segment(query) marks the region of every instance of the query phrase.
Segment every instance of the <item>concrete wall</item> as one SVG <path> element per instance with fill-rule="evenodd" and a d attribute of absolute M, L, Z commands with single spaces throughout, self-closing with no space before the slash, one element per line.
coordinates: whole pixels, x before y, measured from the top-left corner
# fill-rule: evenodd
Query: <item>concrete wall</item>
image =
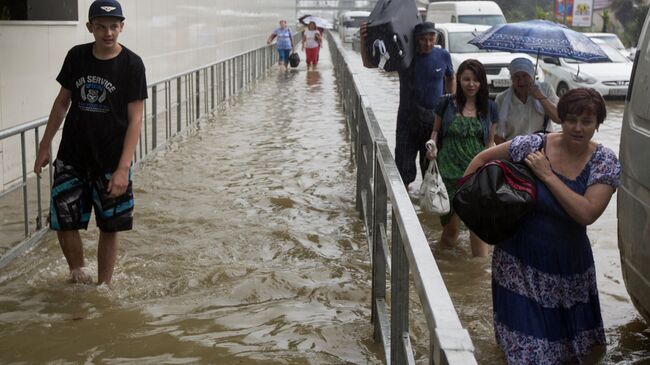
<path fill-rule="evenodd" d="M 118 41 L 138 53 L 143 58 L 147 71 L 147 79 L 149 83 L 264 45 L 267 37 L 277 25 L 279 19 L 287 19 L 290 25 L 295 22 L 295 0 L 120 0 L 126 17 L 124 30 Z M 86 29 L 87 10 L 92 0 L 79 0 L 79 22 L 48 22 L 0 21 L 0 130 L 44 116 L 48 114 L 59 87 L 55 80 L 67 51 L 75 44 L 91 42 L 93 37 Z M 21 166 L 19 137 L 0 142 L 0 189 L 16 180 L 21 175 Z M 33 163 L 34 138 L 32 134 L 28 138 L 30 154 L 27 165 L 30 171 Z"/>

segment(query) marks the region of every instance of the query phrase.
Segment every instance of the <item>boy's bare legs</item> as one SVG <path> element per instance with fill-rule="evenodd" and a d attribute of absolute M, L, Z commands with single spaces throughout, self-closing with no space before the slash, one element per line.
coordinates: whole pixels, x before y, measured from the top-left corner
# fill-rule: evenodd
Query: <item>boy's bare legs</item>
<path fill-rule="evenodd" d="M 97 256 L 98 264 L 98 283 L 99 285 L 103 284 L 110 285 L 117 257 L 118 241 L 118 237 L 117 232 L 108 232 L 100 231 L 100 235 L 99 240 Z"/>
<path fill-rule="evenodd" d="M 57 236 L 61 247 L 70 269 L 70 278 L 73 283 L 89 283 L 93 280 L 82 270 L 85 264 L 84 261 L 82 241 L 78 231 L 76 230 L 67 230 L 65 231 L 57 231 Z"/>
<path fill-rule="evenodd" d="M 83 267 L 85 266 L 84 261 L 82 241 L 78 231 L 74 230 L 67 231 L 57 231 L 59 242 L 70 269 L 70 275 L 72 283 L 84 283 L 88 284 L 92 282 L 92 278 L 84 272 Z M 98 284 L 105 284 L 110 285 L 117 256 L 118 241 L 117 232 L 106 232 L 100 231 L 98 250 L 97 256 L 98 264 Z"/>

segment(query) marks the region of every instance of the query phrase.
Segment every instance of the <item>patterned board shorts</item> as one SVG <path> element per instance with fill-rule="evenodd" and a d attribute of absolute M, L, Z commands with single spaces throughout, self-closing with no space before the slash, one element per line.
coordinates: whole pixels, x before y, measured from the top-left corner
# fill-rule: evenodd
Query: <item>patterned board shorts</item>
<path fill-rule="evenodd" d="M 97 225 L 103 232 L 111 232 L 124 231 L 132 229 L 134 203 L 131 178 L 131 172 L 129 172 L 129 181 L 127 191 L 122 195 L 115 198 L 110 197 L 106 190 L 112 174 L 108 173 L 92 178 L 59 160 L 55 160 L 54 181 L 51 194 L 50 215 L 50 225 L 53 230 L 72 230 L 87 229 L 92 208 L 94 207 Z"/>

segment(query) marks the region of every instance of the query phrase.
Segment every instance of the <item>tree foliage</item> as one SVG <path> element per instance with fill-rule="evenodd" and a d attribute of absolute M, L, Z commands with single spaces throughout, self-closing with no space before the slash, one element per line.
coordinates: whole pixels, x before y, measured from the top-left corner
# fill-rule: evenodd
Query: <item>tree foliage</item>
<path fill-rule="evenodd" d="M 641 32 L 644 21 L 648 12 L 649 6 L 644 4 L 644 1 L 640 0 L 613 0 L 611 6 L 612 10 L 619 22 L 623 25 L 624 31 L 622 37 L 623 42 L 627 45 L 636 46 Z"/>
<path fill-rule="evenodd" d="M 546 19 L 551 19 L 554 12 L 555 0 L 494 0 L 501 7 L 508 22 L 515 22 L 532 19 L 537 19 L 541 16 L 546 16 Z M 550 14 L 551 18 L 547 18 Z"/>

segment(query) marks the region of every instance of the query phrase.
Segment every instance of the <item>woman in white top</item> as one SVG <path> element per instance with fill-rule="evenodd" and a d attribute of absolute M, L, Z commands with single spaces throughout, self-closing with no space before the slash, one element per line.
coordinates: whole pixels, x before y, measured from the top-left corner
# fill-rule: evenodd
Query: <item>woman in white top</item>
<path fill-rule="evenodd" d="M 307 65 L 309 70 L 315 69 L 318 61 L 318 56 L 320 47 L 322 40 L 321 35 L 316 26 L 315 22 L 311 21 L 308 25 L 308 28 L 303 32 L 302 43 L 302 48 L 306 54 L 306 59 Z"/>
<path fill-rule="evenodd" d="M 560 123 L 556 107 L 558 98 L 552 88 L 545 82 L 535 82 L 535 68 L 532 62 L 527 58 L 516 58 L 508 65 L 512 82 L 511 87 L 497 95 L 495 100 L 499 110 L 499 120 L 494 141 L 498 144 L 509 140 L 519 135 L 525 135 L 544 130 L 551 133 L 554 129 L 549 121 Z"/>

